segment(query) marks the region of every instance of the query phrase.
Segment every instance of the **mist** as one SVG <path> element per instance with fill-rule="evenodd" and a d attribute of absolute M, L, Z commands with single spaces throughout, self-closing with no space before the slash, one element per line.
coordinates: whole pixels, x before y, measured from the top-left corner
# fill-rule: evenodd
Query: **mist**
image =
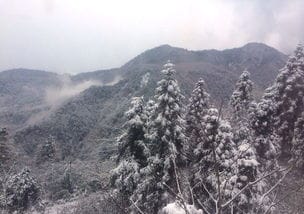
<path fill-rule="evenodd" d="M 71 99 L 79 95 L 86 90 L 93 86 L 109 86 L 114 85 L 119 82 L 123 78 L 121 76 L 117 75 L 111 82 L 103 83 L 99 81 L 93 80 L 88 80 L 78 83 L 73 82 L 70 75 L 61 75 L 61 82 L 60 86 L 47 88 L 46 87 L 45 94 L 43 101 L 40 107 L 42 107 L 45 109 L 38 113 L 31 116 L 27 122 L 27 125 L 33 125 L 41 121 L 49 116 L 53 113 L 65 103 Z"/>
<path fill-rule="evenodd" d="M 46 105 L 53 107 L 53 108 L 59 106 L 67 100 L 79 94 L 92 86 L 102 86 L 101 82 L 91 80 L 85 81 L 81 83 L 76 84 L 71 82 L 70 78 L 65 78 L 62 83 L 62 87 L 58 87 L 50 88 L 46 89 L 45 97 L 45 101 Z"/>
<path fill-rule="evenodd" d="M 59 106 L 71 98 L 76 96 L 87 89 L 93 86 L 108 86 L 113 85 L 117 83 L 122 79 L 121 76 L 117 75 L 111 82 L 103 83 L 99 81 L 93 80 L 87 80 L 82 82 L 76 83 L 71 80 L 71 76 L 69 75 L 61 75 L 61 83 L 59 87 L 55 87 L 47 88 L 45 92 L 45 104 L 48 106 L 52 106 L 50 107 L 55 108 Z"/>

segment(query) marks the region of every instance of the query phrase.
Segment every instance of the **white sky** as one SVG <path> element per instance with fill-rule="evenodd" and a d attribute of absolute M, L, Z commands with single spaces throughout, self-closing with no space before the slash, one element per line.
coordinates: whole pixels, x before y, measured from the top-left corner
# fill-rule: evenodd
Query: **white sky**
<path fill-rule="evenodd" d="M 47 70 L 64 73 L 75 73 L 115 67 L 119 67 L 138 54 L 147 49 L 164 44 L 195 50 L 210 49 L 223 49 L 241 46 L 249 42 L 263 42 L 287 53 L 293 50 L 296 44 L 304 40 L 304 0 L 152 0 L 148 1 L 144 0 L 0 0 L 0 71 L 18 67 Z"/>

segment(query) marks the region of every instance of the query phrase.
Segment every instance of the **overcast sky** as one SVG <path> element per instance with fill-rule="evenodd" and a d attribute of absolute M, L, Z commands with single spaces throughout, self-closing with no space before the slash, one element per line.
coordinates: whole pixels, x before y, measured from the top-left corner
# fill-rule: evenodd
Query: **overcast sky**
<path fill-rule="evenodd" d="M 144 0 L 0 0 L 0 71 L 13 68 L 26 68 L 39 69 L 64 73 L 78 73 L 121 66 L 136 55 L 147 49 L 164 44 L 195 50 L 210 49 L 222 49 L 242 46 L 249 42 L 263 42 L 276 48 L 286 53 L 290 53 L 298 42 L 302 42 L 304 38 L 304 0 L 152 0 L 148 1 Z"/>

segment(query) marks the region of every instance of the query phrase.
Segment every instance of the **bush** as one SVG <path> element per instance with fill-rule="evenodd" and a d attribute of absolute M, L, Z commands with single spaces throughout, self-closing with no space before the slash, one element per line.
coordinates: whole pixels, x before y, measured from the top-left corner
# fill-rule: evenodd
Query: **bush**
<path fill-rule="evenodd" d="M 35 205 L 40 201 L 40 188 L 38 184 L 34 178 L 30 176 L 30 170 L 26 168 L 25 168 L 18 174 L 11 176 L 8 180 L 5 190 L 5 195 L 6 207 L 8 207 L 9 211 L 12 212 L 18 210 L 25 210 L 30 207 L 30 206 Z"/>

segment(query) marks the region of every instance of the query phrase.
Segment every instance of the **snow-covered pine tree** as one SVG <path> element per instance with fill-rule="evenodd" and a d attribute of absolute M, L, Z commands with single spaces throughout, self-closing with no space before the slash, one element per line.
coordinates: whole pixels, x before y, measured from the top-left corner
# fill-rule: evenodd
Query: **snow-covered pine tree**
<path fill-rule="evenodd" d="M 231 97 L 230 102 L 231 107 L 232 105 L 234 116 L 239 120 L 240 120 L 245 116 L 246 116 L 251 102 L 253 101 L 252 91 L 253 87 L 253 83 L 250 79 L 250 74 L 249 72 L 245 70 L 241 75 L 235 86 L 235 88 Z"/>
<path fill-rule="evenodd" d="M 145 109 L 144 101 L 143 97 L 133 97 L 131 103 L 131 107 L 126 113 L 127 121 L 125 125 L 127 130 L 127 131 L 120 136 L 119 140 L 118 162 L 122 158 L 131 157 L 135 160 L 141 165 L 144 166 L 146 163 L 146 157 L 145 153 L 146 147 L 144 143 L 145 139 L 147 116 Z"/>
<path fill-rule="evenodd" d="M 277 91 L 275 99 L 277 107 L 276 112 L 276 127 L 280 142 L 282 150 L 282 157 L 290 157 L 290 150 L 292 146 L 292 141 L 294 137 L 295 124 L 297 120 L 301 115 L 304 110 L 304 98 L 303 100 L 304 92 L 304 56 L 303 45 L 298 45 L 294 53 L 294 55 L 289 58 L 286 65 L 281 71 L 276 80 L 275 86 Z"/>
<path fill-rule="evenodd" d="M 251 113 L 251 125 L 255 133 L 255 142 L 257 153 L 258 161 L 269 169 L 271 164 L 274 166 L 276 162 L 274 157 L 279 155 L 278 152 L 281 151 L 281 157 L 285 158 L 289 158 L 291 155 L 292 142 L 295 137 L 295 126 L 296 122 L 304 110 L 304 103 L 303 99 L 304 91 L 304 58 L 303 47 L 302 45 L 298 45 L 293 56 L 291 56 L 285 66 L 280 72 L 274 84 L 270 88 L 266 89 L 265 93 L 261 101 L 257 105 L 257 109 Z M 280 150 L 277 149 L 281 146 Z"/>
<path fill-rule="evenodd" d="M 274 125 L 275 119 L 274 114 L 275 116 L 276 109 L 275 98 L 276 88 L 272 86 L 266 89 L 264 94 L 262 98 L 255 108 L 251 111 L 249 115 L 250 121 L 250 127 L 252 131 L 252 141 L 254 142 L 254 146 L 256 153 L 257 161 L 260 163 L 259 170 L 261 172 L 272 170 L 278 167 L 277 160 L 279 153 L 279 147 Z"/>
<path fill-rule="evenodd" d="M 196 157 L 199 157 L 199 161 L 193 166 L 195 173 L 194 177 L 195 185 L 193 191 L 197 206 L 206 210 L 206 209 L 211 213 L 222 213 L 219 210 L 223 201 L 228 199 L 232 196 L 234 183 L 236 182 L 236 169 L 234 163 L 236 155 L 235 144 L 233 141 L 233 134 L 229 123 L 220 119 L 218 110 L 214 108 L 210 108 L 204 118 L 206 125 L 204 129 L 205 136 L 204 140 L 199 143 L 194 150 Z"/>
<path fill-rule="evenodd" d="M 253 83 L 250 79 L 250 74 L 249 72 L 245 70 L 241 75 L 235 86 L 235 90 L 234 90 L 230 100 L 230 105 L 232 108 L 232 115 L 233 113 L 232 122 L 235 131 L 234 136 L 234 140 L 237 144 L 244 140 L 247 140 L 247 138 L 250 138 L 250 134 L 248 116 L 249 112 L 253 106 L 253 97 L 252 95 Z"/>
<path fill-rule="evenodd" d="M 204 79 L 203 81 L 202 77 L 196 84 L 194 89 L 189 100 L 189 104 L 187 108 L 186 121 L 186 134 L 188 138 L 189 148 L 187 148 L 188 152 L 188 157 L 193 161 L 197 160 L 193 152 L 197 144 L 198 144 L 205 140 L 204 138 L 205 136 L 204 132 L 205 125 L 204 121 L 204 117 L 207 113 L 210 105 L 209 103 L 209 99 L 210 95 L 206 92 Z"/>
<path fill-rule="evenodd" d="M 254 143 L 254 138 L 250 129 L 249 116 L 255 109 L 256 105 L 254 102 L 252 94 L 253 83 L 250 79 L 250 73 L 245 70 L 241 75 L 236 85 L 233 93 L 230 100 L 230 106 L 232 107 L 232 111 L 233 117 L 232 117 L 234 137 L 234 141 L 237 145 L 238 155 L 236 165 L 237 169 L 236 180 L 236 184 L 234 187 L 234 193 L 236 194 L 244 188 L 249 182 L 253 182 L 257 179 L 258 171 L 258 165 Z M 237 197 L 233 204 L 235 214 L 236 213 L 252 213 L 257 207 L 258 199 L 260 195 L 260 189 L 256 185 L 251 188 L 247 188 L 239 197 Z"/>
<path fill-rule="evenodd" d="M 185 159 L 182 152 L 186 139 L 184 132 L 184 126 L 182 100 L 183 99 L 177 82 L 174 77 L 175 71 L 174 66 L 170 61 L 164 65 L 164 69 L 162 71 L 164 77 L 158 84 L 155 97 L 156 103 L 154 114 L 152 118 L 149 136 L 151 155 L 148 161 L 148 166 L 141 171 L 143 178 L 132 198 L 136 206 L 147 213 L 155 214 L 170 201 L 170 199 L 174 200 L 175 195 L 171 192 L 179 193 L 179 180 L 177 168 L 185 163 Z M 138 210 L 134 205 L 134 211 Z"/>
<path fill-rule="evenodd" d="M 131 107 L 126 113 L 127 121 L 125 125 L 126 127 L 126 132 L 121 135 L 118 140 L 118 157 L 117 161 L 119 162 L 118 166 L 112 171 L 111 182 L 116 191 L 117 192 L 127 197 L 133 193 L 136 188 L 138 182 L 139 176 L 139 172 L 140 168 L 145 167 L 147 163 L 147 149 L 145 145 L 145 140 L 146 124 L 147 116 L 145 112 L 144 103 L 143 97 L 133 97 L 131 103 Z"/>
<path fill-rule="evenodd" d="M 238 158 L 237 156 L 236 164 L 237 172 L 235 176 L 235 183 L 233 193 L 232 195 L 236 194 L 242 190 L 250 182 L 254 182 L 258 177 L 258 172 L 259 174 L 258 168 L 259 164 L 256 157 L 256 152 L 254 148 L 251 144 L 253 142 L 248 142 L 244 140 L 238 145 L 237 150 Z M 260 209 L 259 200 L 261 197 L 264 184 L 260 182 L 260 183 L 244 190 L 235 200 L 233 204 L 234 213 L 259 213 Z"/>

